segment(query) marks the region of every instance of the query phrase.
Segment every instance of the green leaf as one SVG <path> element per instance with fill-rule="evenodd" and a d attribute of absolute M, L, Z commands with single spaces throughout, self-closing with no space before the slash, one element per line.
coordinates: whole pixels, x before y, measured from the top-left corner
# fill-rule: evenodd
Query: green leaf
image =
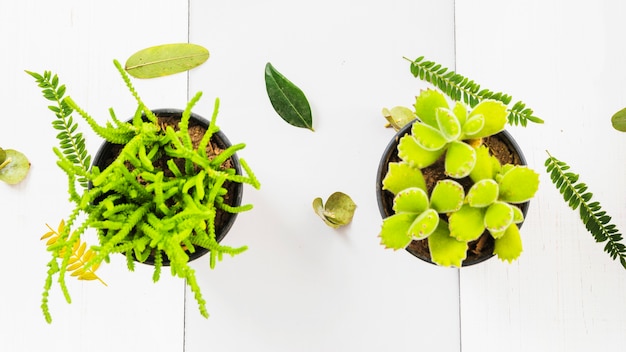
<path fill-rule="evenodd" d="M 484 179 L 477 182 L 472 186 L 468 192 L 467 199 L 469 205 L 473 207 L 486 207 L 490 205 L 496 201 L 498 197 L 499 190 L 498 185 L 494 180 L 490 179 Z"/>
<path fill-rule="evenodd" d="M 480 138 L 493 135 L 503 130 L 507 122 L 507 118 L 508 114 L 506 105 L 499 101 L 493 100 L 484 100 L 477 105 L 469 114 L 469 120 L 474 116 L 482 115 L 484 118 L 484 126 L 478 133 L 470 135 L 473 138 Z"/>
<path fill-rule="evenodd" d="M 450 215 L 449 220 L 450 235 L 461 241 L 471 241 L 477 239 L 485 231 L 484 218 L 485 209 L 481 208 L 475 208 L 466 204 L 459 210 Z"/>
<path fill-rule="evenodd" d="M 0 147 L 0 154 L 4 154 L 4 158 L 1 158 L 0 164 L 0 180 L 9 184 L 16 184 L 22 181 L 27 175 L 30 168 L 30 163 L 24 154 L 18 151 L 11 149 L 4 150 Z"/>
<path fill-rule="evenodd" d="M 477 182 L 484 179 L 493 179 L 495 175 L 499 170 L 499 163 L 498 159 L 490 155 L 489 150 L 485 145 L 480 145 L 476 150 L 476 163 L 473 169 L 470 173 L 470 177 L 472 181 Z"/>
<path fill-rule="evenodd" d="M 401 213 L 399 214 L 395 214 L 383 220 L 382 228 L 380 234 L 381 244 L 388 248 L 394 249 L 394 250 L 406 248 L 412 240 L 411 236 L 408 233 L 409 228 L 413 223 L 417 216 L 411 213 Z"/>
<path fill-rule="evenodd" d="M 428 241 L 431 258 L 433 262 L 439 265 L 448 267 L 450 266 L 457 267 L 461 267 L 462 261 L 466 258 L 468 245 L 466 241 L 460 241 L 451 236 L 448 230 L 447 224 L 443 221 L 440 221 L 436 230 L 428 237 Z"/>
<path fill-rule="evenodd" d="M 402 190 L 413 187 L 417 187 L 426 190 L 426 184 L 421 170 L 405 162 L 396 163 L 394 162 L 388 164 L 388 172 L 382 182 L 384 190 L 388 190 L 394 194 L 398 194 Z"/>
<path fill-rule="evenodd" d="M 513 223 L 515 215 L 514 211 L 512 206 L 504 202 L 499 201 L 492 204 L 488 207 L 484 217 L 484 223 L 487 230 L 497 233 L 501 232 L 505 230 Z"/>
<path fill-rule="evenodd" d="M 436 90 L 430 89 L 422 91 L 419 96 L 416 97 L 416 101 L 414 105 L 416 115 L 422 122 L 435 128 L 437 128 L 436 112 L 438 108 L 449 108 L 448 102 L 443 94 Z"/>
<path fill-rule="evenodd" d="M 437 161 L 441 155 L 445 152 L 445 147 L 439 150 L 431 151 L 427 150 L 420 146 L 416 139 L 411 135 L 404 135 L 400 140 L 397 148 L 399 157 L 406 162 L 419 168 L 423 168 L 431 165 Z"/>
<path fill-rule="evenodd" d="M 439 108 L 436 113 L 439 132 L 443 135 L 447 142 L 450 142 L 458 139 L 461 135 L 461 124 L 458 118 L 453 112 L 448 109 Z"/>
<path fill-rule="evenodd" d="M 143 79 L 159 77 L 186 71 L 196 67 L 204 63 L 209 57 L 209 53 L 207 49 L 199 45 L 186 43 L 179 43 L 175 44 L 168 44 L 150 47 L 139 51 L 129 57 L 125 64 L 125 69 L 131 76 Z"/>
<path fill-rule="evenodd" d="M 430 201 L 431 203 L 431 207 L 439 213 L 448 213 L 456 211 L 462 207 L 465 195 L 463 187 L 456 181 L 448 179 L 444 179 L 437 182 L 432 192 Z"/>
<path fill-rule="evenodd" d="M 433 233 L 437 227 L 439 222 L 439 217 L 437 212 L 433 209 L 428 209 L 420 214 L 416 218 L 408 230 L 410 236 L 414 239 L 418 240 L 423 239 L 427 237 Z"/>
<path fill-rule="evenodd" d="M 456 141 L 449 143 L 449 144 L 445 160 L 445 170 L 448 175 L 454 178 L 462 178 L 468 176 L 475 166 L 476 160 L 476 151 L 468 144 L 463 142 Z"/>
<path fill-rule="evenodd" d="M 626 108 L 623 109 L 617 112 L 612 116 L 611 121 L 613 128 L 617 130 L 622 132 L 626 132 Z"/>
<path fill-rule="evenodd" d="M 509 263 L 516 259 L 520 256 L 523 251 L 522 244 L 520 233 L 516 224 L 511 224 L 507 229 L 502 237 L 495 239 L 495 245 L 494 252 L 498 257 L 499 259 L 508 261 Z"/>
<path fill-rule="evenodd" d="M 351 222 L 356 209 L 356 205 L 352 199 L 347 194 L 340 192 L 334 192 L 328 199 L 325 206 L 323 205 L 321 197 L 313 200 L 313 207 L 315 211 L 327 225 L 333 228 L 338 228 L 346 225 Z"/>
<path fill-rule="evenodd" d="M 425 211 L 429 208 L 429 201 L 428 196 L 424 190 L 416 187 L 412 187 L 403 190 L 397 194 L 394 198 L 394 203 L 393 210 L 397 213 L 409 213 L 420 214 Z"/>
<path fill-rule="evenodd" d="M 420 122 L 415 122 L 412 127 L 412 134 L 419 146 L 423 149 L 427 151 L 437 151 L 443 148 L 448 142 L 446 138 L 439 130 L 435 128 Z"/>
<path fill-rule="evenodd" d="M 312 124 L 312 116 L 310 106 L 308 101 L 302 90 L 294 84 L 279 72 L 268 62 L 265 68 L 265 79 L 267 94 L 274 109 L 281 118 L 291 125 L 302 128 L 306 128 L 314 131 Z"/>
<path fill-rule="evenodd" d="M 539 188 L 539 175 L 533 170 L 524 166 L 515 166 L 506 172 L 499 181 L 500 191 L 499 199 L 511 203 L 522 203 L 531 199 Z"/>

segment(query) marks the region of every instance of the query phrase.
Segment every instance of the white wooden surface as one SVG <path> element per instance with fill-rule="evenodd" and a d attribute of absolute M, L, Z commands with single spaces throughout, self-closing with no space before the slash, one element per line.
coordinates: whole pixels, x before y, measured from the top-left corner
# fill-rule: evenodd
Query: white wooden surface
<path fill-rule="evenodd" d="M 115 1 L 100 2 L 68 1 L 1 2 L 0 7 L 1 97 L 5 111 L 0 136 L 0 146 L 26 152 L 33 165 L 28 180 L 17 186 L 0 185 L 0 206 L 4 249 L 0 261 L 0 351 L 380 351 L 575 351 L 602 350 L 626 344 L 625 271 L 605 254 L 562 201 L 543 170 L 546 150 L 571 164 L 623 230 L 626 190 L 620 183 L 626 168 L 616 152 L 625 148 L 626 136 L 611 130 L 609 115 L 626 105 L 626 91 L 621 19 L 626 7 L 617 1 L 371 1 L 323 0 L 307 3 L 288 1 Z M 134 106 L 110 61 L 124 60 L 137 49 L 157 44 L 188 41 L 205 45 L 212 54 L 207 63 L 189 74 L 135 83 L 141 95 L 151 107 L 183 107 L 189 94 L 205 92 L 196 112 L 208 117 L 215 97 L 222 99 L 219 123 L 232 142 L 246 142 L 248 147 L 238 154 L 249 162 L 262 182 L 262 190 L 246 189 L 243 201 L 254 203 L 255 210 L 240 215 L 224 243 L 249 246 L 249 251 L 210 270 L 205 259 L 193 263 L 212 317 L 203 319 L 184 283 L 166 275 L 155 285 L 148 267 L 129 273 L 120 257 L 99 271 L 108 284 L 71 282 L 72 304 L 67 306 L 56 288 L 50 300 L 54 323 L 46 325 L 38 307 L 48 258 L 40 238 L 46 223 L 54 225 L 68 212 L 64 178 L 50 149 L 56 142 L 44 100 L 26 70 L 57 72 L 76 101 L 103 122 L 111 105 L 119 116 L 131 115 Z M 382 127 L 381 107 L 411 104 L 412 97 L 426 85 L 411 77 L 404 56 L 413 58 L 421 55 L 442 62 L 492 89 L 504 91 L 529 104 L 547 123 L 509 129 L 524 150 L 529 163 L 542 174 L 542 185 L 522 230 L 525 250 L 521 258 L 510 266 L 493 259 L 479 266 L 457 270 L 430 266 L 403 252 L 385 251 L 378 243 L 379 216 L 374 192 L 375 172 L 384 147 L 394 133 Z M 264 92 L 263 69 L 268 61 L 304 89 L 313 107 L 315 133 L 288 126 L 275 115 Z M 349 193 L 359 205 L 352 224 L 338 231 L 326 227 L 311 210 L 311 201 L 339 190 Z M 87 132 L 88 146 L 94 153 L 100 142 Z M 609 163 L 599 170 L 594 161 Z"/>

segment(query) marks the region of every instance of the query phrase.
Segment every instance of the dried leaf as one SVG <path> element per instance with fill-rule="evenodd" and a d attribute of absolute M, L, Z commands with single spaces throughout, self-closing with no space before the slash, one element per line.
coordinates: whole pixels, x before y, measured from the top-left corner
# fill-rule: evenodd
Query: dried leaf
<path fill-rule="evenodd" d="M 314 199 L 313 203 L 313 207 L 317 215 L 321 217 L 324 222 L 329 226 L 333 228 L 337 228 L 349 224 L 352 220 L 356 207 L 356 205 L 352 199 L 347 195 L 341 192 L 334 192 L 328 199 L 325 206 L 324 205 L 321 198 Z"/>
<path fill-rule="evenodd" d="M 176 44 L 168 44 L 151 47 L 141 50 L 132 55 L 125 63 L 125 70 L 134 77 L 139 78 L 154 78 L 173 74 L 186 71 L 196 67 L 204 63 L 209 57 L 209 53 L 207 49 L 199 45 L 186 43 L 178 43 Z"/>
<path fill-rule="evenodd" d="M 312 116 L 310 106 L 308 101 L 302 90 L 294 84 L 279 72 L 268 62 L 265 68 L 265 79 L 267 94 L 274 109 L 283 120 L 294 126 L 302 128 L 307 128 L 313 131 L 312 122 Z"/>

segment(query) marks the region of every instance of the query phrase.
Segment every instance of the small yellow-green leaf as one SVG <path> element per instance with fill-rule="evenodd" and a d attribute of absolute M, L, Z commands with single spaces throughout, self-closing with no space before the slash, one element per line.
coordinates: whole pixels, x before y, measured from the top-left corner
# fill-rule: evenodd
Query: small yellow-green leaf
<path fill-rule="evenodd" d="M 420 169 L 412 166 L 405 162 L 393 162 L 388 164 L 388 172 L 382 182 L 384 190 L 388 190 L 394 194 L 398 194 L 402 190 L 412 187 L 417 187 L 426 190 L 426 184 L 422 173 Z"/>
<path fill-rule="evenodd" d="M 498 197 L 498 192 L 499 190 L 498 185 L 495 180 L 489 179 L 482 179 L 474 184 L 470 189 L 467 196 L 467 201 L 470 206 L 475 207 L 486 207 L 490 205 L 496 201 Z"/>
<path fill-rule="evenodd" d="M 450 143 L 446 154 L 445 163 L 445 170 L 448 175 L 454 178 L 462 178 L 468 176 L 475 166 L 476 160 L 476 151 L 468 144 L 463 142 L 455 141 Z"/>
<path fill-rule="evenodd" d="M 419 168 L 424 168 L 431 165 L 436 162 L 439 157 L 445 152 L 445 148 L 441 148 L 440 150 L 430 151 L 423 148 L 412 135 L 404 135 L 400 140 L 398 146 L 398 156 L 406 162 Z"/>
<path fill-rule="evenodd" d="M 485 210 L 482 208 L 474 208 L 466 204 L 459 210 L 451 214 L 449 218 L 449 223 L 450 235 L 461 241 L 469 241 L 476 240 L 485 231 L 484 220 L 484 214 Z"/>
<path fill-rule="evenodd" d="M 274 109 L 281 118 L 288 123 L 297 127 L 310 129 L 313 132 L 311 108 L 308 101 L 303 91 L 278 71 L 268 62 L 265 68 L 265 81 L 267 93 L 271 103 Z"/>
<path fill-rule="evenodd" d="M 207 49 L 199 45 L 186 43 L 174 43 L 155 46 L 140 50 L 127 59 L 125 66 L 125 70 L 134 77 L 142 79 L 160 77 L 186 71 L 196 67 L 204 63 L 209 57 L 209 53 Z"/>
<path fill-rule="evenodd" d="M 420 214 L 419 214 L 410 227 L 408 231 L 413 238 L 418 240 L 423 239 L 427 237 L 433 233 L 437 227 L 439 222 L 439 217 L 437 212 L 433 209 L 428 209 Z"/>
<path fill-rule="evenodd" d="M 498 233 L 503 231 L 507 229 L 513 222 L 515 214 L 512 206 L 504 202 L 499 201 L 490 205 L 487 209 L 484 218 L 484 222 L 486 229 L 491 232 Z"/>
<path fill-rule="evenodd" d="M 408 230 L 417 216 L 415 214 L 407 213 L 403 213 L 399 214 L 395 214 L 383 220 L 383 222 L 380 234 L 381 244 L 388 248 L 396 250 L 406 248 L 412 240 L 412 237 L 408 234 Z"/>
<path fill-rule="evenodd" d="M 396 194 L 394 198 L 394 202 L 393 209 L 396 213 L 403 213 L 405 212 L 410 213 L 419 214 L 425 211 L 429 208 L 429 201 L 427 193 L 423 189 L 416 187 L 412 187 L 403 190 Z"/>
<path fill-rule="evenodd" d="M 463 187 L 456 181 L 448 179 L 444 179 L 437 182 L 431 194 L 431 207 L 439 213 L 450 213 L 459 210 L 463 204 L 465 195 Z"/>
<path fill-rule="evenodd" d="M 501 177 L 499 182 L 500 199 L 510 203 L 523 203 L 533 198 L 539 187 L 539 175 L 533 170 L 525 166 L 516 166 L 509 169 Z"/>
<path fill-rule="evenodd" d="M 523 250 L 521 238 L 519 230 L 516 224 L 511 224 L 507 229 L 502 237 L 496 239 L 495 242 L 494 254 L 496 254 L 500 260 L 511 262 L 516 259 L 520 256 Z"/>
<path fill-rule="evenodd" d="M 431 258 L 433 262 L 439 265 L 449 267 L 459 267 L 462 265 L 462 261 L 466 258 L 468 245 L 466 241 L 460 241 L 451 236 L 448 230 L 447 225 L 444 221 L 440 221 L 436 230 L 428 237 L 428 241 Z"/>
<path fill-rule="evenodd" d="M 431 89 L 420 91 L 420 95 L 416 97 L 416 101 L 414 105 L 416 115 L 420 120 L 426 124 L 436 128 L 437 127 L 436 112 L 438 108 L 449 108 L 449 106 L 445 96 L 439 91 Z"/>

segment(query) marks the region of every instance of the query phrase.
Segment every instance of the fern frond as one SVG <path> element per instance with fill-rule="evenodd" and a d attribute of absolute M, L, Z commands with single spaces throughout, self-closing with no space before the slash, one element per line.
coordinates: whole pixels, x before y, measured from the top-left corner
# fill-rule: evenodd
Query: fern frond
<path fill-rule="evenodd" d="M 548 152 L 549 157 L 545 162 L 546 170 L 549 174 L 552 181 L 562 195 L 566 203 L 575 211 L 578 207 L 580 217 L 588 232 L 592 234 L 595 240 L 600 243 L 606 242 L 604 249 L 614 261 L 618 256 L 621 264 L 626 270 L 626 247 L 622 242 L 622 235 L 617 228 L 611 221 L 611 217 L 603 210 L 599 202 L 592 200 L 593 194 L 587 191 L 588 187 L 583 183 L 579 181 L 579 175 L 569 171 L 570 167 L 566 163 L 559 160 L 552 156 Z"/>
<path fill-rule="evenodd" d="M 529 121 L 535 123 L 543 123 L 543 120 L 538 117 L 533 115 L 533 111 L 520 101 L 516 102 L 512 107 L 509 107 L 512 97 L 509 95 L 499 92 L 493 92 L 487 89 L 482 89 L 479 84 L 435 62 L 425 60 L 422 56 L 412 61 L 406 57 L 405 59 L 411 62 L 410 71 L 415 77 L 434 85 L 451 98 L 456 101 L 461 101 L 473 107 L 483 100 L 490 99 L 497 100 L 507 105 L 507 109 L 509 114 L 507 118 L 510 125 L 519 125 L 526 126 Z"/>
<path fill-rule="evenodd" d="M 60 148 L 65 156 L 69 160 L 75 165 L 86 172 L 90 168 L 91 158 L 86 148 L 85 140 L 82 133 L 78 132 L 78 125 L 74 121 L 72 117 L 73 109 L 66 102 L 64 98 L 66 90 L 65 85 L 59 85 L 59 80 L 57 75 L 52 75 L 51 71 L 46 71 L 42 74 L 29 71 L 24 71 L 35 79 L 42 91 L 44 98 L 56 104 L 47 107 L 55 114 L 56 119 L 52 121 L 53 128 L 59 131 L 56 137 L 59 141 Z M 88 186 L 88 180 L 84 177 L 79 177 L 77 181 L 85 190 Z"/>
<path fill-rule="evenodd" d="M 96 254 L 92 249 L 88 249 L 86 243 L 79 240 L 72 247 L 69 258 L 68 265 L 65 270 L 75 277 L 79 280 L 97 280 L 106 286 L 108 285 L 94 273 L 98 268 L 98 266 L 87 267 L 83 266 Z M 46 225 L 49 230 L 41 238 L 42 240 L 47 239 L 46 245 L 49 249 L 61 239 L 65 240 L 63 233 L 65 232 L 65 221 L 61 220 L 57 230 L 52 229 L 47 223 Z M 64 246 L 59 249 L 59 256 L 65 256 L 65 251 L 67 247 Z"/>

